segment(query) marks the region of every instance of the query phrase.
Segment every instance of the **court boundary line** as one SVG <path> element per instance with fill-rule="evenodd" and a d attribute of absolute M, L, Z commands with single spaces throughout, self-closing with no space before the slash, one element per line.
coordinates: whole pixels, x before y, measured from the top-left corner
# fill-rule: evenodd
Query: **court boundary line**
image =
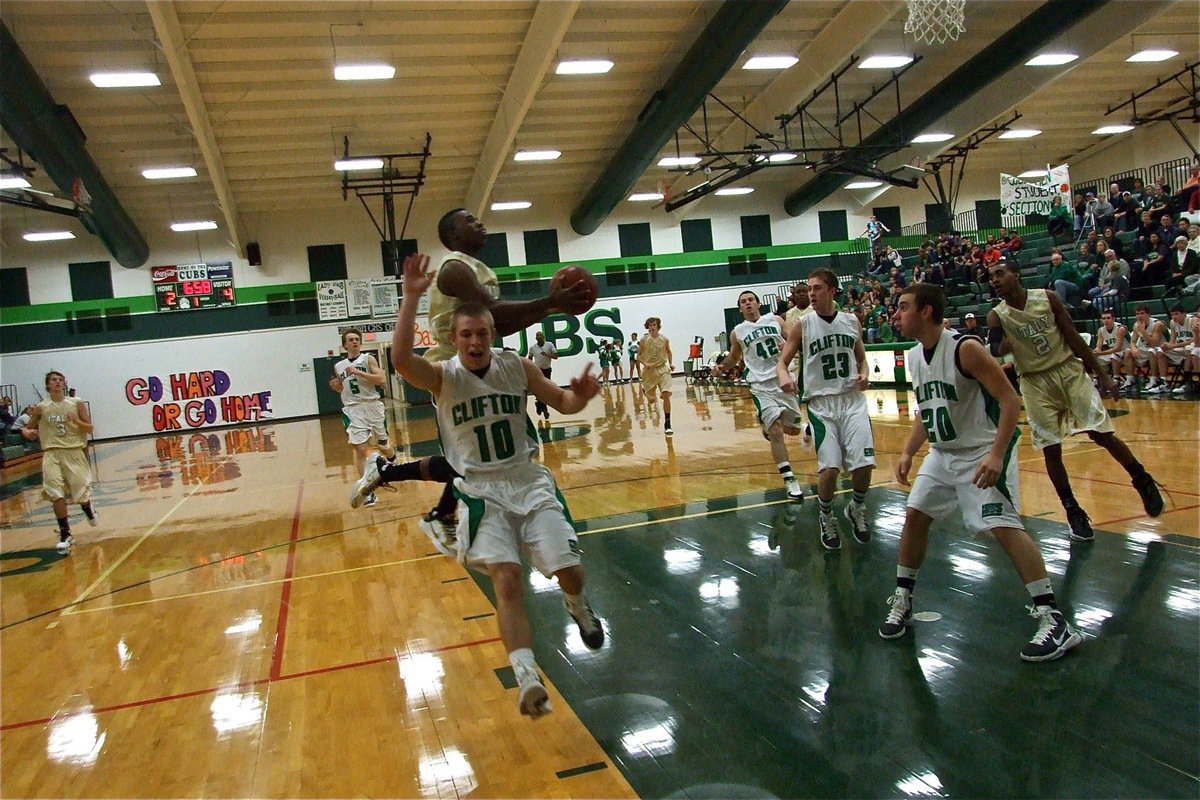
<path fill-rule="evenodd" d="M 288 552 L 282 588 L 269 676 L 277 680 L 281 672 L 283 653 L 285 644 L 291 592 L 304 489 L 304 478 L 299 482 L 295 507 L 289 540 Z"/>

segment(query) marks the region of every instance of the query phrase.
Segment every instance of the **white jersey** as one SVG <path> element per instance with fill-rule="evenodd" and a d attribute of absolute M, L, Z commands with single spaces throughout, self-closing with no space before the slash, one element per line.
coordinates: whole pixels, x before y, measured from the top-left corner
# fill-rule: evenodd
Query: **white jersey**
<path fill-rule="evenodd" d="M 855 390 L 857 371 L 855 344 L 861 340 L 861 329 L 857 318 L 852 314 L 845 312 L 837 312 L 831 321 L 827 321 L 818 313 L 802 315 L 799 320 L 803 333 L 803 370 L 805 395 L 809 398 L 818 396 L 844 394 Z"/>
<path fill-rule="evenodd" d="M 457 355 L 442 365 L 442 387 L 436 399 L 437 422 L 446 458 L 458 473 L 466 479 L 499 477 L 508 468 L 528 464 L 538 449 L 538 438 L 526 412 L 526 395 L 528 384 L 523 359 L 514 352 L 493 350 L 491 364 L 482 379 L 465 367 Z"/>
<path fill-rule="evenodd" d="M 1119 332 L 1125 330 L 1125 326 L 1114 322 L 1113 328 L 1110 332 L 1103 324 L 1097 329 L 1096 336 L 1101 350 L 1110 350 L 1116 347 Z M 1120 350 L 1116 350 L 1116 354 L 1121 354 L 1128 348 L 1129 342 L 1128 333 L 1126 329 L 1126 335 L 1122 340 Z"/>
<path fill-rule="evenodd" d="M 959 347 L 970 338 L 983 344 L 979 338 L 943 330 L 932 354 L 927 354 L 920 343 L 906 353 L 906 363 L 930 446 L 939 450 L 965 450 L 994 444 L 1000 412 L 999 404 L 976 379 L 963 374 L 958 355 Z"/>
<path fill-rule="evenodd" d="M 349 406 L 361 403 L 377 401 L 382 397 L 378 387 L 362 378 L 347 374 L 346 369 L 351 366 L 364 372 L 368 372 L 368 364 L 369 354 L 364 352 L 355 359 L 344 358 L 335 365 L 335 374 L 342 382 L 341 399 L 343 407 Z"/>
<path fill-rule="evenodd" d="M 764 315 L 754 322 L 744 321 L 733 328 L 733 334 L 740 344 L 746 369 L 745 377 L 752 386 L 767 383 L 777 385 L 776 365 L 784 343 L 783 327 L 780 318 L 774 315 Z"/>
<path fill-rule="evenodd" d="M 1190 345 L 1194 344 L 1193 337 L 1193 333 L 1190 326 L 1190 322 L 1185 317 L 1185 321 L 1181 324 L 1171 320 L 1169 324 L 1170 335 L 1174 337 L 1174 342 L 1177 344 Z"/>

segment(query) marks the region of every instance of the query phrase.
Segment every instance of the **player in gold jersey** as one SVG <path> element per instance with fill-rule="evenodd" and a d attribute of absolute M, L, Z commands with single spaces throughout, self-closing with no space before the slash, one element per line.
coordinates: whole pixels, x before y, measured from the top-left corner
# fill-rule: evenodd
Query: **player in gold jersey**
<path fill-rule="evenodd" d="M 84 452 L 87 444 L 87 436 L 94 429 L 86 403 L 79 398 L 68 396 L 66 377 L 60 372 L 52 370 L 45 376 L 45 385 L 49 396 L 34 406 L 26 425 L 20 431 L 27 440 L 39 439 L 43 452 L 43 495 L 52 502 L 59 529 L 58 552 L 68 554 L 74 541 L 68 519 L 67 498 L 79 504 L 91 525 L 96 526 L 97 515 L 91 504 L 92 473 Z"/>
<path fill-rule="evenodd" d="M 1048 474 L 1066 512 L 1072 539 L 1090 542 L 1094 537 L 1088 515 L 1076 502 L 1062 458 L 1062 441 L 1069 435 L 1084 432 L 1097 444 L 1106 449 L 1130 476 L 1149 516 L 1159 516 L 1164 504 L 1156 483 L 1116 433 L 1099 394 L 1086 374 L 1096 376 L 1104 393 L 1118 398 L 1118 386 L 1100 365 L 1094 352 L 1081 339 L 1062 300 L 1052 291 L 1023 288 L 1017 263 L 1001 261 L 988 267 L 990 284 L 1001 301 L 988 315 L 989 337 L 993 355 L 1009 352 L 1013 353 L 1035 448 L 1042 450 Z"/>

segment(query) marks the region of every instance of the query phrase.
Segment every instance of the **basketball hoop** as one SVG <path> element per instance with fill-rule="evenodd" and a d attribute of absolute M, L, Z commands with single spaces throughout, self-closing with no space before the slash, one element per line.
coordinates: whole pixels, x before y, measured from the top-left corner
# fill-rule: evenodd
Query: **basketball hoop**
<path fill-rule="evenodd" d="M 965 0 L 908 0 L 909 15 L 903 29 L 906 34 L 912 34 L 917 41 L 932 44 L 942 44 L 949 40 L 956 41 L 965 28 Z"/>

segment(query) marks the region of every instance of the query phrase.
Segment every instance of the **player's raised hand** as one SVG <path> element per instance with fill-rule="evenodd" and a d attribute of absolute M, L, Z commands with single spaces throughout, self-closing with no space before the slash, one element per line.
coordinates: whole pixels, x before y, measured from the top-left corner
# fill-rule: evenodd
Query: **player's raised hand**
<path fill-rule="evenodd" d="M 419 253 L 413 253 L 405 257 L 403 264 L 403 273 L 402 286 L 405 294 L 414 293 L 418 296 L 424 293 L 433 282 L 433 276 L 428 274 L 428 270 L 430 261 L 429 256 Z"/>
<path fill-rule="evenodd" d="M 578 376 L 572 379 L 570 383 L 570 388 L 573 393 L 587 400 L 589 400 L 598 394 L 601 388 L 598 378 L 592 373 L 593 365 L 590 361 L 582 373 Z"/>

